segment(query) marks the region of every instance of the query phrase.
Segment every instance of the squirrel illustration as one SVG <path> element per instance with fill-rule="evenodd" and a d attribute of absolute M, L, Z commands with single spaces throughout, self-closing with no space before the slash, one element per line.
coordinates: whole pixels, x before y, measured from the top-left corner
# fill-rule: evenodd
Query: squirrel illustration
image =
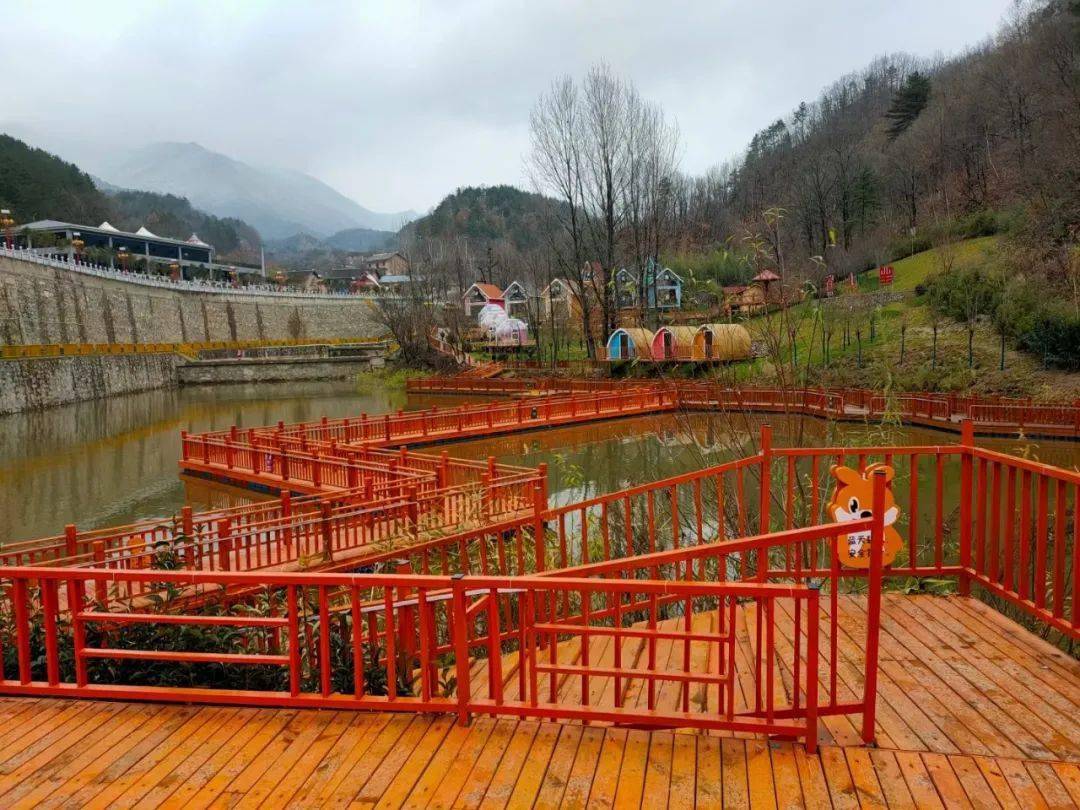
<path fill-rule="evenodd" d="M 894 561 L 902 545 L 902 538 L 894 527 L 899 515 L 891 485 L 895 472 L 891 466 L 877 463 L 868 466 L 862 473 L 845 466 L 833 465 L 830 470 L 837 483 L 827 508 L 827 514 L 836 522 L 845 522 L 871 518 L 873 514 L 873 476 L 876 470 L 884 470 L 886 480 L 882 564 L 889 565 Z M 842 564 L 853 568 L 868 568 L 870 564 L 870 530 L 838 536 L 836 551 Z"/>

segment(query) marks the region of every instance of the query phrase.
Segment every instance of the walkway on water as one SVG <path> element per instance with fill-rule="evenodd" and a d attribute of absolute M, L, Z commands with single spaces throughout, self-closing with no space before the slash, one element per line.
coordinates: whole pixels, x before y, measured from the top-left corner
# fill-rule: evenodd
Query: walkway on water
<path fill-rule="evenodd" d="M 1038 402 L 1028 399 L 929 392 L 896 392 L 887 396 L 865 389 L 786 388 L 745 386 L 737 388 L 692 381 L 606 380 L 554 377 L 482 379 L 462 375 L 409 380 L 409 392 L 486 395 L 491 396 L 583 395 L 648 390 L 675 395 L 674 410 L 734 411 L 739 412 L 800 414 L 846 421 L 880 421 L 884 419 L 959 433 L 964 421 L 971 421 L 975 434 L 1080 439 L 1080 401 Z"/>
<path fill-rule="evenodd" d="M 890 595 L 884 597 L 877 748 L 861 747 L 855 725 L 846 717 L 828 718 L 818 753 L 809 756 L 802 745 L 728 734 L 644 730 L 480 716 L 464 727 L 446 715 L 172 705 L 0 698 L 0 799 L 6 807 L 112 806 L 167 807 L 254 806 L 501 807 L 505 806 L 792 807 L 1068 807 L 1080 804 L 1080 664 L 974 599 Z M 859 637 L 844 638 L 845 655 L 857 662 Z M 848 610 L 860 611 L 859 599 L 847 598 Z"/>

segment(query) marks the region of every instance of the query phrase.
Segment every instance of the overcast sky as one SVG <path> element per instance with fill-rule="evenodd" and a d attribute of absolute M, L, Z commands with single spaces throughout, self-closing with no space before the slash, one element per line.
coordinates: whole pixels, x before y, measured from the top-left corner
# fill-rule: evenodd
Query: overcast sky
<path fill-rule="evenodd" d="M 683 169 L 698 173 L 742 150 L 753 133 L 840 77 L 885 52 L 953 55 L 994 32 L 1012 0 L 695 0 L 684 2 L 468 0 L 357 2 L 201 2 L 0 0 L 4 34 L 0 47 L 0 130 L 30 138 L 72 160 L 90 160 L 97 150 L 166 140 L 193 141 L 247 162 L 305 170 L 375 211 L 426 210 L 458 185 L 524 183 L 522 157 L 528 148 L 527 116 L 536 97 L 559 74 L 582 75 L 591 64 L 604 59 L 680 123 Z"/>

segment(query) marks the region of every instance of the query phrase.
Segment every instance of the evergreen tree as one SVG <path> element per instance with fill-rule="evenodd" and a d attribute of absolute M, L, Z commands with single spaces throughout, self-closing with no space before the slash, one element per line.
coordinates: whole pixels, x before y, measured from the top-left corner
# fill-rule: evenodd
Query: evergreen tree
<path fill-rule="evenodd" d="M 910 126 L 923 110 L 928 102 L 930 94 L 930 79 L 919 72 L 914 70 L 907 78 L 904 83 L 894 96 L 892 103 L 885 117 L 892 122 L 887 131 L 890 140 L 894 139 L 904 132 Z"/>

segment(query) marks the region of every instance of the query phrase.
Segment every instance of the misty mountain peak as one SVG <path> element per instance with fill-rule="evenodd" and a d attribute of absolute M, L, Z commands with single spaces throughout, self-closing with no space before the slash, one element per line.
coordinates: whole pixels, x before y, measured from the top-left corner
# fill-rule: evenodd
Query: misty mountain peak
<path fill-rule="evenodd" d="M 156 142 L 131 150 L 110 155 L 98 173 L 106 182 L 120 187 L 178 194 L 187 198 L 197 207 L 219 216 L 235 217 L 250 223 L 267 239 L 283 238 L 305 231 L 324 237 L 352 227 L 395 231 L 416 216 L 415 212 L 379 213 L 365 208 L 316 178 L 294 170 L 258 167 L 211 150 L 195 142 Z"/>

